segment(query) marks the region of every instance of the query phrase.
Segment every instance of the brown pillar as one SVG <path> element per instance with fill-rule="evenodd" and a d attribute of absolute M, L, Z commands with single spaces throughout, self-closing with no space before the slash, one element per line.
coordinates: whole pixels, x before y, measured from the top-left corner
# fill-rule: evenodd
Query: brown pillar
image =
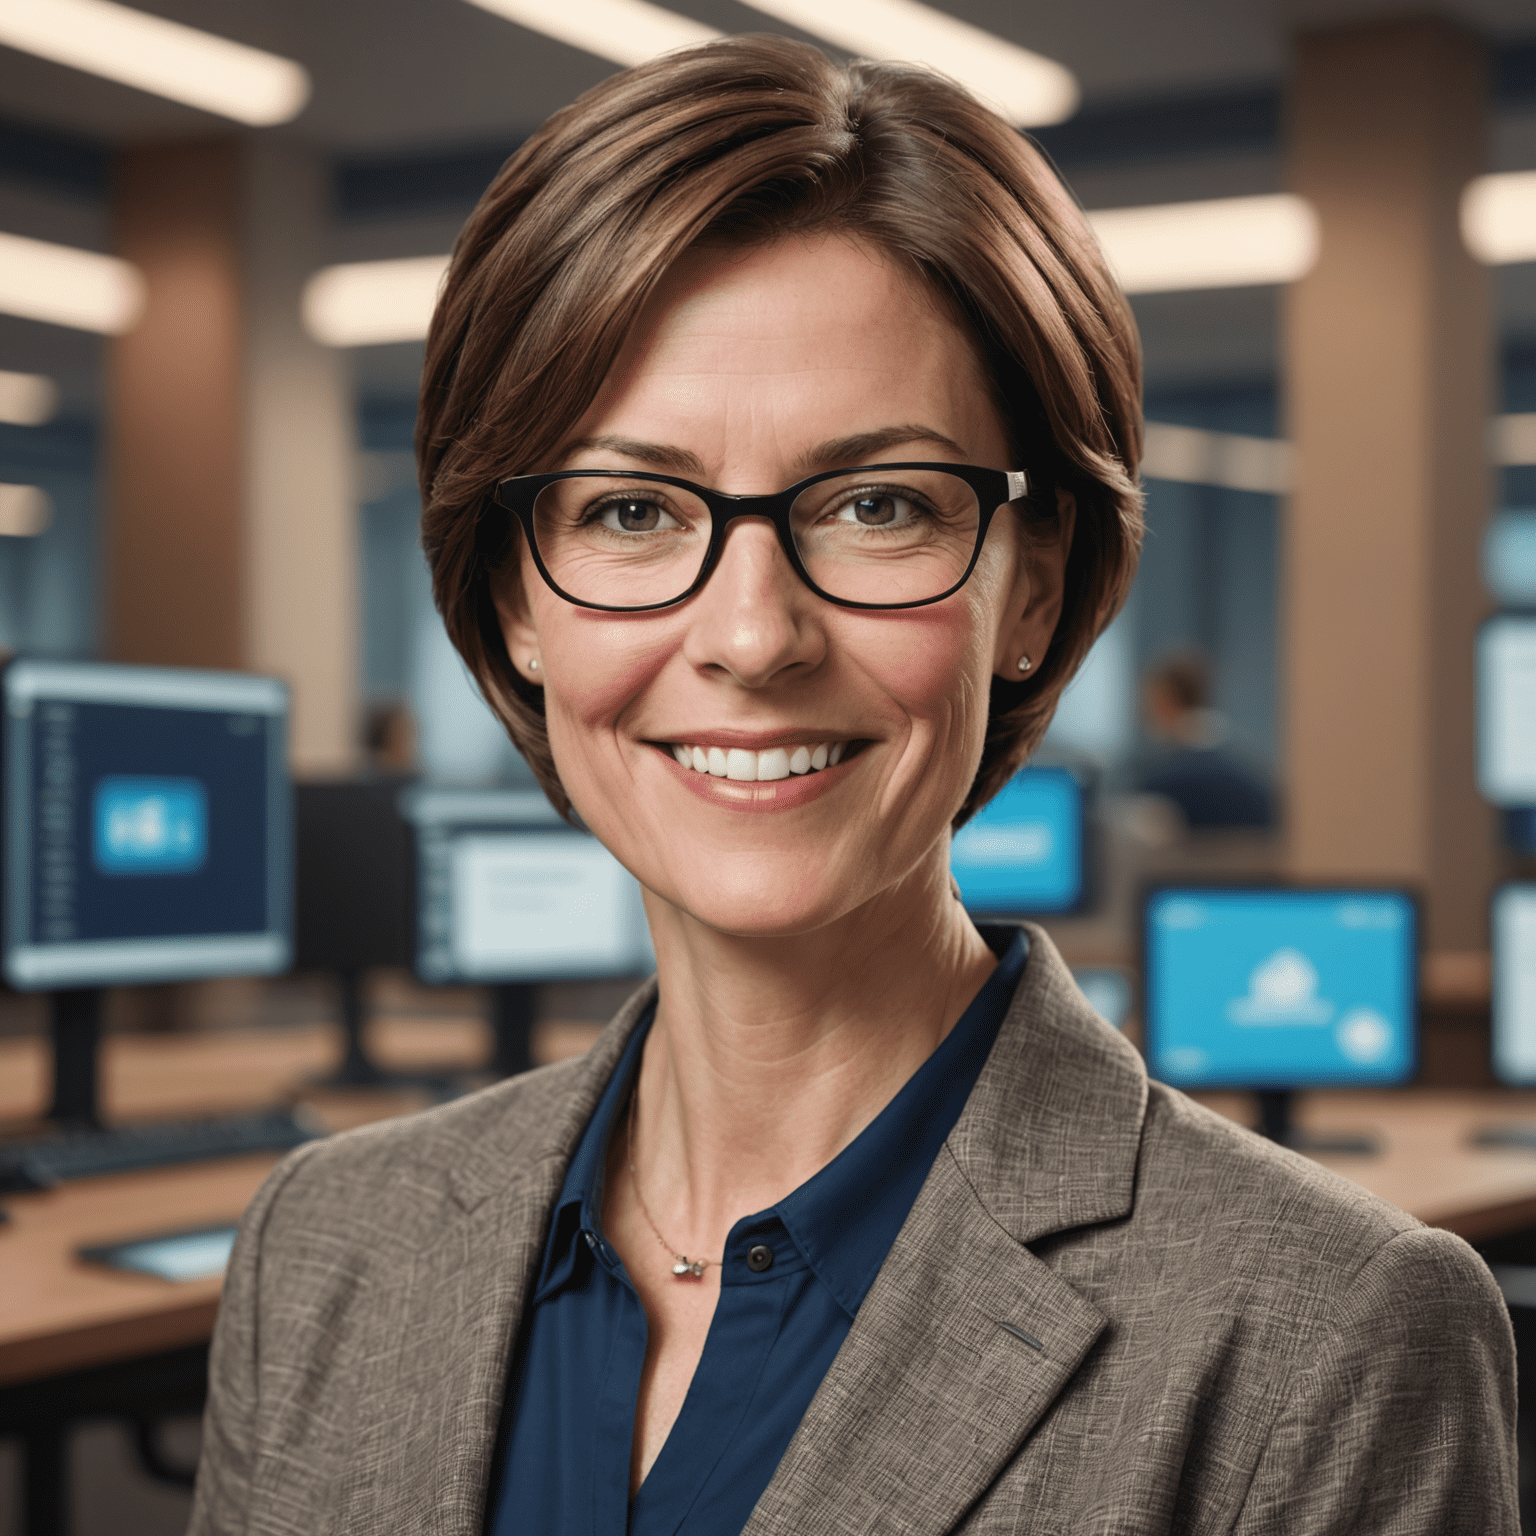
<path fill-rule="evenodd" d="M 110 410 L 106 560 L 107 654 L 119 661 L 236 669 L 243 661 L 242 523 L 241 190 L 239 141 L 232 138 L 126 150 L 118 160 L 113 196 L 114 249 L 142 269 L 147 283 L 147 304 L 139 324 L 112 343 L 109 366 Z"/>
<path fill-rule="evenodd" d="M 1485 168 L 1486 90 L 1483 51 L 1474 35 L 1449 22 L 1424 18 L 1305 33 L 1296 40 L 1290 111 L 1290 189 L 1310 199 L 1321 217 L 1319 265 L 1288 293 L 1285 324 L 1289 428 L 1297 450 L 1296 484 L 1287 519 L 1285 590 L 1286 787 L 1290 865 L 1298 877 L 1400 880 L 1416 885 L 1426 898 L 1426 941 L 1436 951 L 1486 948 L 1486 906 L 1494 868 L 1494 823 L 1474 784 L 1473 650 L 1475 629 L 1486 610 L 1477 553 L 1491 493 L 1484 446 L 1494 364 L 1485 275 L 1460 244 L 1456 206 L 1463 185 Z"/>
<path fill-rule="evenodd" d="M 300 147 L 234 137 L 131 149 L 120 156 L 114 190 L 114 248 L 144 271 L 149 297 L 142 321 L 112 344 L 106 554 L 107 654 L 120 661 L 255 670 L 285 677 L 292 689 L 291 759 L 298 772 L 345 772 L 355 761 L 358 624 L 353 490 L 354 426 L 345 358 L 310 340 L 299 321 L 303 282 L 326 260 L 330 186 L 326 163 Z"/>

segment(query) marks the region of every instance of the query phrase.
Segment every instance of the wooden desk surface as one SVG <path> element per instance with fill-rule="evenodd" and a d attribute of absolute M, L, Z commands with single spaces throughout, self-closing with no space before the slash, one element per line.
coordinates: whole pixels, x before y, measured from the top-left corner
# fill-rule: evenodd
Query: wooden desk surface
<path fill-rule="evenodd" d="M 3 1197 L 12 1221 L 0 1228 L 0 1385 L 200 1342 L 212 1331 L 219 1281 L 175 1283 L 89 1265 L 74 1257 L 79 1246 L 236 1219 L 276 1159 L 256 1156 L 71 1182 L 51 1191 Z M 1467 1139 L 1480 1126 L 1536 1117 L 1536 1092 L 1412 1090 L 1307 1094 L 1298 1104 L 1298 1123 L 1315 1133 L 1375 1133 L 1384 1147 L 1379 1156 L 1320 1158 L 1338 1172 L 1427 1221 L 1476 1241 L 1536 1223 L 1536 1153 L 1475 1148 Z M 105 1096 L 110 1115 L 125 1119 L 231 1111 L 294 1097 L 306 1076 L 325 1070 L 336 1058 L 335 1034 L 321 1027 L 179 1036 L 118 1036 L 107 1041 Z M 483 1024 L 463 1019 L 434 1021 L 376 1020 L 371 1039 L 378 1060 L 396 1069 L 482 1061 L 489 1049 Z M 42 1041 L 0 1040 L 0 1123 L 35 1115 L 47 1080 Z M 334 1130 L 418 1108 L 422 1100 L 401 1093 L 339 1093 L 305 1090 L 301 1095 Z M 569 1054 L 591 1039 L 588 1027 L 556 1025 L 543 1039 L 541 1056 Z M 1238 1120 L 1251 1120 L 1253 1103 L 1241 1095 L 1212 1095 L 1205 1102 Z"/>
<path fill-rule="evenodd" d="M 70 1182 L 47 1192 L 0 1196 L 12 1220 L 0 1226 L 0 1385 L 202 1341 L 211 1333 L 220 1285 L 218 1279 L 176 1283 L 88 1264 L 74 1256 L 81 1246 L 236 1220 L 276 1160 L 276 1154 L 260 1155 Z M 336 1131 L 424 1106 L 420 1095 L 387 1091 L 339 1093 L 306 1088 L 305 1080 L 334 1066 L 339 1051 L 335 1031 L 315 1027 L 166 1035 L 111 1036 L 104 1042 L 103 1095 L 108 1119 L 125 1120 L 224 1113 L 300 1098 Z M 440 1064 L 472 1068 L 489 1054 L 489 1032 L 478 1019 L 384 1020 L 373 1022 L 369 1041 L 380 1063 L 400 1071 Z M 49 1067 L 42 1039 L 0 1040 L 0 1121 L 10 1130 L 34 1120 L 45 1100 Z M 547 1043 L 549 1055 L 580 1040 L 557 1037 Z"/>

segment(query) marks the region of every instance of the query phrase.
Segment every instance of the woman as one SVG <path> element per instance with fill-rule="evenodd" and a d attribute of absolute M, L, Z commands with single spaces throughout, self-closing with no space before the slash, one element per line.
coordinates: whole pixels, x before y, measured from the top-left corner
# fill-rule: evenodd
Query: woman
<path fill-rule="evenodd" d="M 555 117 L 507 165 L 461 236 L 429 342 L 419 433 L 427 550 L 448 629 L 557 807 L 572 809 L 643 883 L 659 969 L 588 1055 L 436 1110 L 302 1149 L 277 1170 L 246 1216 L 221 1310 L 194 1530 L 262 1532 L 1513 1531 L 1511 1345 L 1499 1294 L 1469 1249 L 1164 1090 L 1085 1004 L 1043 932 L 973 927 L 947 877 L 948 834 L 1012 775 L 1041 736 L 1062 688 L 1125 594 L 1138 548 L 1138 354 L 1133 324 L 1077 209 L 1030 144 L 946 81 L 894 66 L 839 67 L 786 40 L 738 38 L 619 74 Z"/>

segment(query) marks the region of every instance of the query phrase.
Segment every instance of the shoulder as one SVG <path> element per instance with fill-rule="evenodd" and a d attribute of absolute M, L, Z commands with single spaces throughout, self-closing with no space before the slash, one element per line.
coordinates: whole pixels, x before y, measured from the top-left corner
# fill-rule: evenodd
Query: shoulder
<path fill-rule="evenodd" d="M 1162 1084 L 1151 1082 L 1142 1133 L 1134 1211 L 1122 1234 L 1131 1254 L 1172 1276 L 1189 1295 L 1201 1294 L 1220 1311 L 1269 1312 L 1281 1330 L 1294 1325 L 1347 1327 L 1372 1315 L 1394 1314 L 1391 1327 L 1412 1331 L 1448 1304 L 1489 1306 L 1502 1315 L 1497 1289 L 1483 1261 L 1458 1237 L 1432 1228 L 1329 1169 L 1263 1139 Z"/>
<path fill-rule="evenodd" d="M 650 995 L 649 987 L 637 994 L 585 1055 L 526 1073 L 433 1108 L 335 1134 L 302 1146 L 278 1165 L 253 1203 L 243 1225 L 265 1250 L 298 1233 L 346 1233 L 365 1243 L 371 1233 L 385 1232 L 395 1249 L 434 1241 L 445 1219 L 455 1212 L 472 1211 L 489 1197 L 559 1179 Z"/>

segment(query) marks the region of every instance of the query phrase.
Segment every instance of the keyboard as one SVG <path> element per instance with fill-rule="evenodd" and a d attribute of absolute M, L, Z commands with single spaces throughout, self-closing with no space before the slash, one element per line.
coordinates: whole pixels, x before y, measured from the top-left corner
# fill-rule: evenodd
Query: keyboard
<path fill-rule="evenodd" d="M 257 1113 L 196 1121 L 162 1122 L 103 1129 L 69 1131 L 44 1140 L 0 1146 L 0 1191 L 47 1189 L 62 1181 L 254 1153 L 288 1150 L 323 1133 L 299 1112 L 271 1110 Z"/>

